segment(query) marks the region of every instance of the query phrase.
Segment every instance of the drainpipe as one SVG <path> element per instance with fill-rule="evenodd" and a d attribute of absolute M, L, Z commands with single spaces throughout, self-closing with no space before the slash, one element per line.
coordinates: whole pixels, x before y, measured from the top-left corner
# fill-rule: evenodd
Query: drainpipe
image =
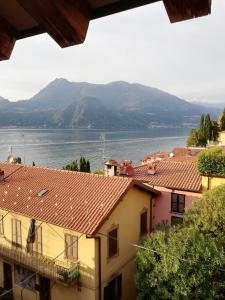
<path fill-rule="evenodd" d="M 152 225 L 153 221 L 152 223 L 153 219 L 152 221 L 153 215 L 153 198 L 154 200 L 153 196 L 151 196 L 150 203 L 150 222 L 149 227 L 150 225 L 149 231 L 151 234 L 153 226 Z"/>
<path fill-rule="evenodd" d="M 86 236 L 87 239 L 95 238 L 93 239 L 97 240 L 98 244 L 98 274 L 99 278 L 98 276 L 99 282 L 99 300 L 103 299 L 102 298 L 102 294 L 101 296 L 102 291 L 101 286 L 101 238 L 99 237 L 94 237 Z"/>

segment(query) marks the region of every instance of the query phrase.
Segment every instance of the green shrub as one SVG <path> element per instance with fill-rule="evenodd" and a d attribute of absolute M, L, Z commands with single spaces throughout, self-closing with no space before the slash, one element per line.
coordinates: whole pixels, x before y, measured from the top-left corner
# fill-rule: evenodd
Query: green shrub
<path fill-rule="evenodd" d="M 215 148 L 217 149 L 211 149 L 200 153 L 198 157 L 197 167 L 199 172 L 202 174 L 209 175 L 214 175 L 225 176 L 225 156 L 222 152 L 221 149 Z"/>

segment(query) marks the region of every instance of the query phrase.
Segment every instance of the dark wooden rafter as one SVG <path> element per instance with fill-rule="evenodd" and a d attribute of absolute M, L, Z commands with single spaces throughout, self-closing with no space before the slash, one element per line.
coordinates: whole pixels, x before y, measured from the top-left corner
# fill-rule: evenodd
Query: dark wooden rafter
<path fill-rule="evenodd" d="M 15 31 L 10 24 L 8 24 L 1 16 L 0 19 L 0 60 L 5 60 L 10 58 L 10 57 L 16 41 L 16 35 Z"/>
<path fill-rule="evenodd" d="M 171 22 L 172 23 L 186 20 L 203 16 L 205 16 L 211 13 L 211 0 L 163 0 L 168 15 Z"/>
<path fill-rule="evenodd" d="M 78 44 L 83 43 L 85 39 L 89 24 L 89 17 L 90 13 L 89 8 L 86 1 L 80 0 L 47 0 L 16 0 L 36 21 L 40 26 L 45 31 L 62 47 L 66 47 Z"/>
<path fill-rule="evenodd" d="M 136 8 L 142 6 L 156 2 L 162 1 L 160 0 L 124 0 L 122 1 L 118 1 L 114 3 L 109 4 L 101 7 L 94 10 L 93 11 L 91 15 L 91 19 L 95 19 L 103 17 L 109 15 L 124 11 L 130 9 Z"/>

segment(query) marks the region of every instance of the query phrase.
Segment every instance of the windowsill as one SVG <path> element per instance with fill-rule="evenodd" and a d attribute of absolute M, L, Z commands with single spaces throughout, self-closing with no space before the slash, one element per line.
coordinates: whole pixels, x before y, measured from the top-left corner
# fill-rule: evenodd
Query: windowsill
<path fill-rule="evenodd" d="M 182 215 L 184 215 L 184 212 L 180 213 L 182 212 L 178 212 L 170 211 L 171 214 Z"/>
<path fill-rule="evenodd" d="M 115 258 L 119 256 L 119 248 L 117 252 L 115 255 L 114 255 L 110 257 L 107 257 L 107 263 L 109 263 Z"/>

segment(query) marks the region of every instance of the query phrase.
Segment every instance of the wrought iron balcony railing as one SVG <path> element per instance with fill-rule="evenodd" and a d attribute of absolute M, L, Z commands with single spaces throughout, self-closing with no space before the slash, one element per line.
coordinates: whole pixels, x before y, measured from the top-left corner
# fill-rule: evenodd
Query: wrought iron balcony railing
<path fill-rule="evenodd" d="M 45 256 L 32 254 L 28 253 L 24 250 L 20 248 L 16 248 L 10 245 L 10 243 L 1 238 L 0 243 L 0 256 L 17 264 L 27 268 L 35 272 L 38 272 L 40 275 L 45 276 L 51 279 L 62 281 L 64 283 L 69 285 L 73 285 L 77 283 L 80 275 L 79 268 L 79 261 L 73 261 L 75 262 L 67 261 L 55 260 Z"/>

